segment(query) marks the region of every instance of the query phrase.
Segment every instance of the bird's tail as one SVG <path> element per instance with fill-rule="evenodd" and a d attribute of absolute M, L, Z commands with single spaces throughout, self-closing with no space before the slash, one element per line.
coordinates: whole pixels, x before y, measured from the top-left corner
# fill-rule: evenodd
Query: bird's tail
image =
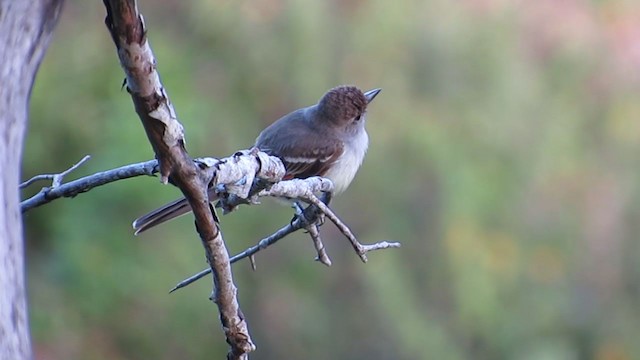
<path fill-rule="evenodd" d="M 144 215 L 135 220 L 132 225 L 135 231 L 135 236 L 155 226 L 185 214 L 192 210 L 189 204 L 185 198 L 181 198 L 171 202 Z"/>
<path fill-rule="evenodd" d="M 132 224 L 135 231 L 135 236 L 151 228 L 170 220 L 188 213 L 192 211 L 192 209 L 188 202 L 185 198 L 180 198 L 150 212 L 136 219 Z M 218 195 L 211 187 L 208 192 L 209 201 L 213 202 L 218 199 Z"/>

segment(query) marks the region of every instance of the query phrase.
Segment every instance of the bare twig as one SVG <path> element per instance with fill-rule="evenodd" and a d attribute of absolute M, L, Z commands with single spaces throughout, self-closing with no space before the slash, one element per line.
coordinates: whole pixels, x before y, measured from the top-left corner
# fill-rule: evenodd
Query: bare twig
<path fill-rule="evenodd" d="M 396 248 L 400 247 L 400 243 L 383 241 L 377 243 L 364 245 L 359 242 L 345 223 L 341 221 L 335 213 L 313 193 L 330 192 L 332 188 L 331 182 L 327 179 L 313 177 L 306 179 L 296 179 L 288 181 L 284 181 L 273 185 L 269 190 L 265 190 L 260 193 L 263 195 L 282 197 L 282 196 L 298 198 L 309 202 L 316 206 L 320 212 L 326 215 L 347 238 L 358 255 L 363 262 L 367 262 L 367 258 L 366 254 L 371 251 L 390 248 Z M 306 186 L 299 183 L 304 182 Z"/>
<path fill-rule="evenodd" d="M 313 214 L 317 216 L 317 221 L 311 222 L 305 227 L 311 238 L 313 242 L 315 248 L 317 252 L 317 257 L 314 259 L 327 266 L 331 266 L 332 263 L 326 252 L 326 250 L 320 236 L 318 226 L 322 224 L 324 215 L 320 213 L 321 214 Z M 304 210 L 297 201 L 293 203 L 297 216 L 304 216 Z M 328 195 L 326 201 L 329 202 L 329 197 Z M 324 194 L 330 194 L 329 192 Z"/>
<path fill-rule="evenodd" d="M 312 230 L 308 230 L 317 225 L 323 213 L 327 216 L 349 240 L 357 254 L 363 262 L 367 261 L 366 254 L 370 251 L 400 247 L 400 243 L 384 241 L 372 244 L 360 244 L 351 231 L 326 204 L 316 197 L 313 193 L 326 192 L 332 192 L 333 186 L 330 180 L 318 177 L 312 177 L 305 179 L 296 179 L 281 181 L 273 185 L 270 189 L 261 191 L 258 195 L 263 196 L 285 197 L 302 199 L 312 203 L 290 223 L 256 244 L 231 258 L 231 264 L 247 257 L 251 257 L 291 233 L 304 228 L 309 231 L 318 252 L 318 257 L 323 264 L 330 266 L 331 262 L 326 254 L 322 243 L 318 244 L 313 231 L 317 231 L 317 227 Z M 206 269 L 178 283 L 170 292 L 173 292 L 189 285 L 210 273 L 210 269 Z M 326 257 L 323 262 L 323 252 Z"/>
<path fill-rule="evenodd" d="M 327 266 L 331 266 L 332 262 L 327 254 L 323 243 L 320 236 L 317 224 L 312 224 L 306 227 L 306 228 L 314 244 L 317 254 L 316 260 L 323 264 Z"/>
<path fill-rule="evenodd" d="M 340 220 L 334 212 L 325 204 L 316 197 L 313 193 L 308 193 L 306 200 L 308 200 L 320 209 L 338 228 L 347 238 L 362 261 L 367 262 L 366 254 L 371 251 L 392 248 L 398 248 L 402 245 L 398 242 L 390 242 L 384 241 L 372 244 L 361 244 L 356 238 L 346 224 Z"/>
<path fill-rule="evenodd" d="M 150 176 L 157 172 L 157 160 L 151 160 L 145 162 L 128 165 L 102 172 L 97 173 L 63 184 L 50 188 L 44 188 L 39 192 L 33 196 L 21 202 L 21 209 L 23 213 L 31 209 L 42 205 L 62 197 L 74 197 L 79 194 L 91 190 L 92 188 L 116 181 L 133 177 L 144 175 Z"/>
<path fill-rule="evenodd" d="M 258 252 L 267 248 L 286 236 L 296 231 L 305 228 L 309 223 L 300 216 L 297 216 L 295 220 L 278 230 L 274 233 L 258 242 L 257 244 L 230 258 L 230 263 L 234 263 L 245 258 L 254 256 Z M 179 282 L 175 287 L 170 290 L 170 293 L 187 286 L 194 282 L 211 273 L 211 269 L 205 269 L 190 277 Z"/>
<path fill-rule="evenodd" d="M 256 193 L 279 179 L 284 170 L 280 159 L 252 149 L 238 151 L 230 157 L 220 159 L 212 158 L 202 158 L 194 159 L 194 163 L 210 178 L 216 176 L 215 183 L 227 189 L 223 181 L 233 184 L 238 183 L 240 179 L 248 177 L 257 179 L 249 191 L 249 195 Z M 138 176 L 152 176 L 159 171 L 157 159 L 128 165 L 86 176 L 55 187 L 46 187 L 28 199 L 21 201 L 22 213 L 60 198 L 69 198 L 88 191 L 96 187 L 120 180 Z M 238 195 L 232 193 L 235 202 L 225 205 L 230 209 L 244 203 L 250 203 L 246 200 L 241 201 Z M 228 186 L 229 190 L 246 192 L 246 190 Z"/>
<path fill-rule="evenodd" d="M 91 158 L 90 155 L 87 155 L 78 162 L 63 172 L 56 174 L 45 174 L 37 175 L 24 182 L 19 185 L 19 189 L 23 189 L 27 187 L 33 183 L 37 181 L 46 180 L 52 180 L 52 184 L 51 188 L 53 189 L 61 185 L 63 178 L 71 172 L 76 169 Z"/>

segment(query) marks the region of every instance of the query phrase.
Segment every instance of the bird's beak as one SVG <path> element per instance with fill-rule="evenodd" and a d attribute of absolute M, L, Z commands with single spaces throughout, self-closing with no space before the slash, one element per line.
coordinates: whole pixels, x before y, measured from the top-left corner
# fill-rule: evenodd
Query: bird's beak
<path fill-rule="evenodd" d="M 381 88 L 377 88 L 377 89 L 370 90 L 363 94 L 367 100 L 367 103 L 369 103 L 380 93 L 382 89 Z"/>

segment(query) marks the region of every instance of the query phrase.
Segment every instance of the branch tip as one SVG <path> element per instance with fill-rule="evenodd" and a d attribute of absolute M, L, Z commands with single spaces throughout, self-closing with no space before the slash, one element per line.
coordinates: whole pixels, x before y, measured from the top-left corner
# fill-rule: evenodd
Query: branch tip
<path fill-rule="evenodd" d="M 82 159 L 63 172 L 56 174 L 45 174 L 37 175 L 24 182 L 19 185 L 19 189 L 23 189 L 27 187 L 37 181 L 44 180 L 52 180 L 52 184 L 51 189 L 55 189 L 61 185 L 64 177 L 70 173 L 75 170 L 90 159 L 92 157 L 89 155 L 85 155 Z"/>

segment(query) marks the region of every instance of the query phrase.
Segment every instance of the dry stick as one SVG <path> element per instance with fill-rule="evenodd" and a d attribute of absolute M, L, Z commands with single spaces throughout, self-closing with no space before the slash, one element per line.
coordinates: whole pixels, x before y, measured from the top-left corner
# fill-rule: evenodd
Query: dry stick
<path fill-rule="evenodd" d="M 156 61 L 147 39 L 147 31 L 135 0 L 103 0 L 107 13 L 105 22 L 116 48 L 119 59 L 126 76 L 126 86 L 159 163 L 161 183 L 167 184 L 171 176 L 172 183 L 180 188 L 192 209 L 196 222 L 196 227 L 205 250 L 207 259 L 213 272 L 214 294 L 213 298 L 218 308 L 220 319 L 227 340 L 231 348 L 227 355 L 227 359 L 248 359 L 248 353 L 255 349 L 237 300 L 237 290 L 234 284 L 227 251 L 217 223 L 214 210 L 209 203 L 207 188 L 211 178 L 195 165 L 185 150 L 184 130 L 177 118 L 158 74 Z"/>
<path fill-rule="evenodd" d="M 266 248 L 291 233 L 303 228 L 307 228 L 316 224 L 319 215 L 323 213 L 327 216 L 350 241 L 354 249 L 363 262 L 367 262 L 366 253 L 370 251 L 392 248 L 398 248 L 402 245 L 397 242 L 390 242 L 384 241 L 372 244 L 368 244 L 364 245 L 359 243 L 351 231 L 335 214 L 330 208 L 316 197 L 310 189 L 317 189 L 321 187 L 325 190 L 332 186 L 329 180 L 330 185 L 326 187 L 326 179 L 319 178 L 317 182 L 309 182 L 315 179 L 309 179 L 303 180 L 297 179 L 281 182 L 274 185 L 272 189 L 263 191 L 261 195 L 283 196 L 287 185 L 305 182 L 311 185 L 303 189 L 299 185 L 294 188 L 299 189 L 298 196 L 313 203 L 305 209 L 304 213 L 296 217 L 294 221 L 280 229 L 268 237 L 263 239 L 257 244 L 234 256 L 230 260 L 231 264 L 247 257 L 252 257 L 258 252 Z M 198 280 L 210 273 L 211 269 L 205 269 L 179 282 L 175 287 L 170 290 L 170 293 L 185 287 Z M 320 259 L 324 256 L 320 252 L 324 253 L 324 247 L 321 243 L 320 246 L 316 245 Z M 310 234 L 315 243 L 314 235 L 311 229 Z M 328 266 L 332 263 L 326 255 Z M 256 265 L 252 260 L 252 268 Z M 320 260 L 322 263 L 327 265 L 324 261 Z"/>
<path fill-rule="evenodd" d="M 400 247 L 400 243 L 383 241 L 374 244 L 364 245 L 359 243 L 347 225 L 343 223 L 327 205 L 313 194 L 330 192 L 333 184 L 326 179 L 320 178 L 310 178 L 306 179 L 296 179 L 276 184 L 269 190 L 262 193 L 274 196 L 283 196 L 294 197 L 291 195 L 295 192 L 295 198 L 305 200 L 316 206 L 320 212 L 325 214 L 338 228 L 348 239 L 358 255 L 363 262 L 367 262 L 366 253 L 370 251 Z M 296 183 L 303 182 L 308 186 L 301 186 Z"/>
<path fill-rule="evenodd" d="M 351 243 L 354 249 L 364 263 L 368 262 L 367 261 L 366 253 L 370 251 L 379 250 L 390 248 L 398 248 L 402 245 L 397 242 L 389 242 L 385 241 L 364 245 L 359 242 L 353 234 L 346 224 L 344 224 L 330 208 L 316 197 L 312 192 L 306 195 L 306 199 L 318 207 L 338 228 L 348 239 Z"/>
<path fill-rule="evenodd" d="M 308 226 L 307 225 L 306 229 L 311 237 L 317 252 L 316 260 L 325 265 L 329 267 L 332 263 L 329 257 L 326 252 L 325 247 L 320 237 L 320 236 L 317 224 L 312 224 Z"/>
<path fill-rule="evenodd" d="M 21 201 L 21 211 L 24 212 L 62 197 L 74 197 L 79 194 L 90 190 L 96 187 L 120 180 L 143 175 L 151 176 L 158 171 L 158 164 L 156 160 L 151 160 L 145 162 L 127 165 L 118 168 L 100 172 L 71 181 L 53 188 L 44 188 L 39 192 L 28 199 Z"/>
<path fill-rule="evenodd" d="M 53 189 L 61 185 L 63 178 L 71 172 L 76 169 L 92 157 L 89 155 L 85 155 L 80 161 L 73 165 L 68 169 L 60 173 L 56 174 L 43 174 L 37 175 L 24 182 L 19 185 L 19 189 L 23 189 L 27 187 L 33 183 L 37 181 L 44 180 L 52 180 L 52 184 L 51 188 Z"/>
<path fill-rule="evenodd" d="M 127 165 L 93 174 L 53 187 L 45 187 L 36 194 L 21 202 L 21 209 L 23 213 L 34 208 L 63 197 L 70 198 L 102 185 L 129 178 L 140 176 L 153 176 L 159 171 L 158 160 L 150 160 L 143 162 Z M 264 153 L 256 153 L 251 150 L 242 150 L 229 157 L 220 159 L 212 158 L 202 158 L 194 159 L 194 163 L 200 167 L 211 166 L 222 163 L 232 163 L 232 167 L 238 167 L 248 171 L 246 166 L 241 166 L 234 159 L 240 156 L 251 157 L 261 165 L 258 166 L 261 171 L 257 174 L 262 182 L 257 182 L 251 189 L 250 195 L 262 190 L 269 184 L 277 180 L 277 175 L 273 175 L 274 169 L 280 160 L 274 157 L 270 157 Z M 226 168 L 223 172 L 231 174 L 238 171 L 233 168 Z M 232 204 L 231 209 L 240 204 L 249 203 L 245 200 Z M 233 177 L 227 174 L 226 178 Z M 64 172 L 68 174 L 71 169 Z"/>
<path fill-rule="evenodd" d="M 304 227 L 305 222 L 297 217 L 294 221 L 278 230 L 271 235 L 261 240 L 254 246 L 248 248 L 242 252 L 230 258 L 230 263 L 234 263 L 240 260 L 248 257 L 250 258 L 258 252 L 275 243 L 286 236 Z M 170 293 L 189 285 L 194 282 L 211 273 L 211 269 L 207 268 L 192 276 L 179 282 L 175 287 L 170 290 Z"/>
<path fill-rule="evenodd" d="M 328 255 L 327 255 L 325 247 L 321 239 L 319 232 L 319 225 L 321 225 L 324 220 L 323 218 L 324 214 L 314 212 L 313 215 L 317 217 L 316 221 L 310 222 L 305 228 L 310 236 L 317 252 L 317 256 L 315 260 L 329 267 L 333 264 L 332 263 Z M 304 216 L 304 210 L 298 202 L 294 202 L 294 207 L 298 216 Z M 330 192 L 324 192 L 322 202 L 329 203 L 332 196 Z"/>

